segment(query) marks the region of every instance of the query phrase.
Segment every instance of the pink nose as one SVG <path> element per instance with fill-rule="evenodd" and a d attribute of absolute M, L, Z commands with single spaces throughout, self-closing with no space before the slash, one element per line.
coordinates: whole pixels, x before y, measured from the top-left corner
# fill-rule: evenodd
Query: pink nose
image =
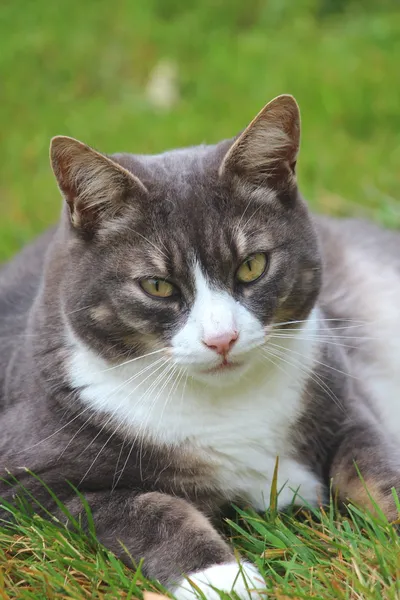
<path fill-rule="evenodd" d="M 206 337 L 202 340 L 205 345 L 212 350 L 221 355 L 226 355 L 231 349 L 235 343 L 238 338 L 238 334 L 235 330 L 218 335 L 211 335 Z"/>

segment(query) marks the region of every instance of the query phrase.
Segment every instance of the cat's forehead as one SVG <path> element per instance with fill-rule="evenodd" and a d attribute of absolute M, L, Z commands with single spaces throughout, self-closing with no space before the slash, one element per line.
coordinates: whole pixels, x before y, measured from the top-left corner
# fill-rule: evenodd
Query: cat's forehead
<path fill-rule="evenodd" d="M 228 185 L 220 177 L 218 169 L 227 148 L 225 144 L 214 146 L 202 146 L 151 156 L 117 155 L 118 162 L 141 178 L 149 190 L 149 195 L 141 208 L 142 218 L 131 224 L 128 236 L 129 244 L 135 248 L 136 261 L 133 268 L 143 273 L 144 262 L 156 273 L 173 275 L 177 273 L 181 276 L 191 271 L 194 263 L 198 261 L 212 277 L 220 279 L 231 276 L 230 270 L 248 255 L 257 251 L 267 250 L 275 244 L 278 230 L 282 231 L 282 221 L 279 214 L 279 203 L 274 203 L 275 193 L 267 188 L 259 189 L 242 184 Z"/>
<path fill-rule="evenodd" d="M 191 202 L 182 202 L 182 197 L 178 199 L 171 193 L 168 210 L 155 210 L 149 218 L 137 223 L 129 230 L 126 240 L 127 244 L 120 242 L 124 261 L 133 277 L 138 278 L 148 276 L 161 276 L 189 280 L 193 280 L 194 265 L 200 265 L 203 271 L 212 279 L 221 283 L 231 281 L 238 264 L 251 254 L 258 252 L 267 252 L 273 249 L 277 242 L 276 232 L 278 227 L 271 226 L 270 219 L 262 213 L 266 208 L 250 201 L 243 205 L 240 211 L 219 210 L 218 205 L 219 197 L 212 197 L 218 208 L 210 201 L 205 208 L 198 198 L 191 196 Z"/>
<path fill-rule="evenodd" d="M 233 186 L 232 181 L 221 178 L 219 171 L 223 159 L 233 140 L 229 140 L 213 146 L 206 145 L 169 151 L 158 155 L 113 155 L 114 159 L 140 179 L 149 191 L 149 195 L 141 204 L 141 211 L 146 220 L 163 231 L 168 225 L 168 235 L 174 230 L 184 227 L 185 237 L 198 233 L 200 226 L 201 232 L 208 233 L 229 229 L 234 226 L 237 233 L 244 232 L 248 229 L 254 230 L 254 225 L 261 222 L 267 217 L 273 217 L 279 205 L 270 201 L 276 198 L 275 192 L 265 186 L 261 189 L 239 181 Z M 239 218 L 241 228 L 237 227 Z M 252 219 L 257 213 L 257 220 Z"/>
<path fill-rule="evenodd" d="M 140 155 L 136 154 L 116 154 L 111 157 L 146 183 L 156 183 L 160 184 L 167 183 L 173 183 L 184 184 L 193 177 L 209 176 L 211 172 L 217 172 L 225 154 L 234 140 L 226 140 L 214 145 L 200 145 L 167 151 L 157 154 Z"/>

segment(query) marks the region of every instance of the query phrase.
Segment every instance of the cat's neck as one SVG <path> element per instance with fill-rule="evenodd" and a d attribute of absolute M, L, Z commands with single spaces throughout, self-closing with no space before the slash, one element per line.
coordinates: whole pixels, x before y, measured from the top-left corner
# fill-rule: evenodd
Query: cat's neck
<path fill-rule="evenodd" d="M 241 422 L 251 427 L 261 422 L 272 431 L 279 431 L 279 436 L 283 436 L 283 429 L 288 430 L 301 410 L 306 382 L 314 368 L 318 346 L 318 332 L 320 325 L 320 311 L 315 308 L 306 321 L 282 337 L 272 339 L 270 349 L 267 345 L 259 350 L 252 366 L 239 382 L 222 387 L 207 386 L 203 383 L 187 378 L 184 372 L 165 361 L 158 354 L 129 362 L 120 366 L 111 366 L 69 332 L 70 347 L 71 351 L 67 366 L 70 385 L 81 389 L 81 400 L 83 404 L 98 413 L 103 413 L 108 426 L 133 439 L 144 436 L 168 445 L 180 444 L 189 438 L 198 440 L 207 438 L 206 432 L 218 436 L 221 429 L 239 426 Z"/>

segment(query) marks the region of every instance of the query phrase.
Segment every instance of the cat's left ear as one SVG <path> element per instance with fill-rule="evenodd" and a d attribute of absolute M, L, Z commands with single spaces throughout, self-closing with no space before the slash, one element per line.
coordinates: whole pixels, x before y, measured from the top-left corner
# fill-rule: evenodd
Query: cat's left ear
<path fill-rule="evenodd" d="M 59 187 L 69 207 L 71 222 L 76 229 L 89 233 L 93 233 L 120 213 L 128 203 L 132 205 L 132 200 L 147 195 L 147 190 L 144 184 L 134 175 L 113 160 L 75 139 L 64 136 L 57 136 L 52 139 L 50 149 L 51 165 Z"/>
<path fill-rule="evenodd" d="M 281 95 L 268 103 L 238 137 L 228 151 L 223 160 L 219 170 L 221 176 L 234 174 L 257 185 L 265 184 L 275 187 L 286 187 L 295 182 L 295 168 L 300 141 L 300 114 L 298 104 L 292 95 Z"/>

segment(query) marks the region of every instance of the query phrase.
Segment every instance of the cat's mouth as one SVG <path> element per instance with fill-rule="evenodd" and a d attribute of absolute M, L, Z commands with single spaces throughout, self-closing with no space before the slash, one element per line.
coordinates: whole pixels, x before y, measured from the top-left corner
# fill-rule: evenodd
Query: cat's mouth
<path fill-rule="evenodd" d="M 229 361 L 225 358 L 221 363 L 216 366 L 202 371 L 202 373 L 207 374 L 214 374 L 219 373 L 224 371 L 236 369 L 242 366 L 243 363 Z"/>

